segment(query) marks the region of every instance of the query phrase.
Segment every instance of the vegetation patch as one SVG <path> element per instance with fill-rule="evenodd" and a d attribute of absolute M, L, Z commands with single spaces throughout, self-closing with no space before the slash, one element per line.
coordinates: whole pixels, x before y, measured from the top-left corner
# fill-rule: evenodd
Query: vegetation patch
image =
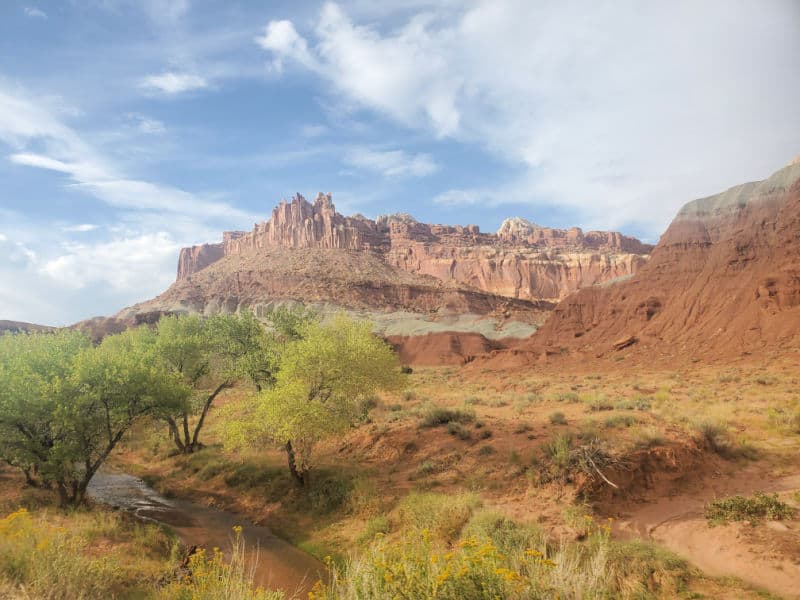
<path fill-rule="evenodd" d="M 738 495 L 712 501 L 706 506 L 705 514 L 710 526 L 723 524 L 733 521 L 748 521 L 752 526 L 764 520 L 781 520 L 791 518 L 796 510 L 778 499 L 777 494 L 769 495 L 762 492 L 756 492 L 753 496 L 749 497 Z"/>
<path fill-rule="evenodd" d="M 475 415 L 474 411 L 455 408 L 439 407 L 431 407 L 424 413 L 421 425 L 428 428 L 435 427 L 452 423 L 468 423 L 475 420 Z"/>

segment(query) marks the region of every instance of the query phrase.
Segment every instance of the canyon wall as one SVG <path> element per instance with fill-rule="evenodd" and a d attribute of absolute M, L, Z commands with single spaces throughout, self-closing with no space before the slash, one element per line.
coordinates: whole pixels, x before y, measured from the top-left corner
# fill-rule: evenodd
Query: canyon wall
<path fill-rule="evenodd" d="M 372 253 L 390 265 L 409 272 L 465 284 L 486 292 L 519 299 L 559 300 L 577 289 L 634 274 L 646 262 L 651 246 L 616 232 L 583 232 L 579 227 L 566 230 L 542 227 L 520 218 L 506 219 L 497 234 L 481 233 L 476 225 L 458 226 L 432 225 L 418 222 L 408 214 L 385 215 L 372 220 L 359 216 L 346 217 L 336 212 L 330 195 L 320 193 L 312 204 L 299 195 L 289 202 L 283 201 L 273 209 L 270 220 L 255 225 L 252 231 L 224 232 L 222 244 L 210 244 L 182 249 L 178 270 L 178 281 L 185 279 L 225 256 L 252 255 L 265 248 L 328 248 Z"/>

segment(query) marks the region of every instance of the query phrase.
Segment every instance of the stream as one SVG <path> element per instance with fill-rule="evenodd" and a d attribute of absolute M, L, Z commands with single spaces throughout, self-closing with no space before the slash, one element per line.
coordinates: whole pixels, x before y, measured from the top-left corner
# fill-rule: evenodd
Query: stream
<path fill-rule="evenodd" d="M 304 597 L 316 581 L 324 575 L 325 567 L 320 561 L 274 535 L 267 527 L 254 525 L 237 515 L 216 509 L 202 506 L 183 500 L 165 498 L 149 487 L 140 479 L 124 473 L 101 469 L 93 478 L 88 488 L 89 496 L 96 501 L 118 509 L 125 510 L 140 518 L 168 526 L 186 546 L 195 545 L 209 549 L 217 547 L 228 553 L 233 540 L 233 526 L 242 526 L 241 534 L 246 546 L 248 564 L 252 564 L 256 584 L 267 589 L 279 589 L 285 591 L 288 597 Z"/>

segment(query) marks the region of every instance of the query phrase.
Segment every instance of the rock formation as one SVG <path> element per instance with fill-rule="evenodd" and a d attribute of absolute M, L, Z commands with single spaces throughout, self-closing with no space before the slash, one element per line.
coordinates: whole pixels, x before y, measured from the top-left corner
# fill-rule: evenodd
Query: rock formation
<path fill-rule="evenodd" d="M 458 282 L 486 292 L 514 298 L 537 300 L 557 300 L 582 287 L 633 274 L 642 266 L 651 247 L 634 239 L 615 232 L 584 232 L 577 228 L 566 230 L 541 227 L 519 218 L 505 220 L 497 234 L 483 234 L 476 225 L 458 226 L 431 225 L 418 222 L 408 214 L 383 215 L 374 221 L 359 216 L 345 217 L 336 212 L 330 195 L 319 194 L 312 204 L 298 194 L 291 202 L 281 202 L 273 211 L 269 221 L 256 224 L 251 232 L 224 232 L 222 244 L 210 244 L 183 249 L 179 260 L 178 280 L 184 280 L 224 257 L 249 255 L 270 248 L 318 248 L 348 250 L 372 253 L 390 265 L 411 273 L 429 275 L 441 280 Z"/>
<path fill-rule="evenodd" d="M 650 260 L 629 280 L 612 285 L 581 290 L 560 303 L 545 325 L 530 339 L 529 348 L 536 353 L 555 348 L 563 348 L 599 354 L 636 351 L 644 347 L 654 354 L 699 359 L 709 357 L 726 358 L 767 348 L 796 347 L 800 339 L 800 163 L 794 162 L 764 181 L 741 184 L 720 194 L 690 202 L 682 208 L 653 251 Z"/>

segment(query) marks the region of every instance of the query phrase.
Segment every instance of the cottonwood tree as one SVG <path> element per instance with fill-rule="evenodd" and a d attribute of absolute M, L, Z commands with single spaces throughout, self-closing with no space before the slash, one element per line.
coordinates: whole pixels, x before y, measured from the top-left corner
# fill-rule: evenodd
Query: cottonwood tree
<path fill-rule="evenodd" d="M 300 337 L 283 348 L 279 360 L 275 386 L 256 397 L 256 408 L 252 418 L 232 423 L 228 428 L 228 442 L 236 447 L 266 440 L 276 443 L 285 450 L 291 476 L 298 486 L 306 486 L 314 462 L 313 449 L 320 440 L 348 431 L 363 415 L 364 401 L 378 391 L 397 389 L 403 380 L 396 355 L 386 343 L 372 334 L 370 323 L 357 322 L 343 315 L 337 315 L 329 323 L 311 322 L 303 325 Z"/>
<path fill-rule="evenodd" d="M 178 376 L 193 392 L 176 410 L 162 415 L 168 424 L 170 436 L 179 452 L 189 454 L 202 447 L 199 437 L 213 403 L 222 391 L 233 386 L 237 381 L 248 380 L 259 389 L 273 382 L 276 362 L 272 340 L 258 320 L 249 311 L 236 315 L 221 315 L 205 318 L 195 315 L 169 316 L 161 318 L 156 327 L 158 355 L 170 371 Z"/>
<path fill-rule="evenodd" d="M 83 503 L 89 482 L 136 420 L 147 415 L 153 415 L 181 404 L 189 391 L 182 380 L 164 368 L 155 351 L 155 334 L 145 327 L 106 337 L 96 348 L 82 334 L 71 332 L 0 337 L 0 452 L 7 461 L 28 472 L 28 480 L 57 490 L 61 507 Z"/>

